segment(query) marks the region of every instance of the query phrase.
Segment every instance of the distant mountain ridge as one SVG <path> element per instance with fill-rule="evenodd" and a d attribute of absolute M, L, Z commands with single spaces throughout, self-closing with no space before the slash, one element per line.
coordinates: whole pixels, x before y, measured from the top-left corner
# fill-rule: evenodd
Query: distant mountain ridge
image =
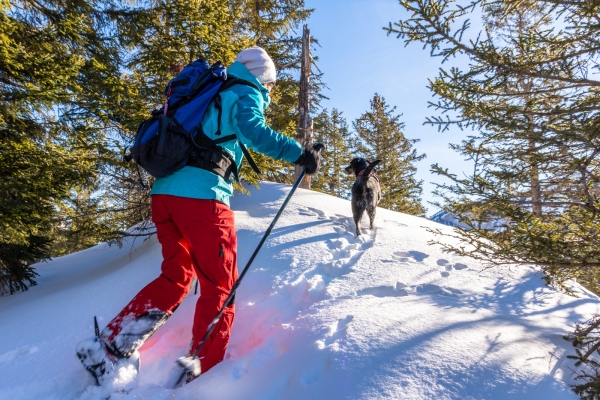
<path fill-rule="evenodd" d="M 460 226 L 467 228 L 466 224 L 459 222 L 457 216 L 446 211 L 442 210 L 434 214 L 433 216 L 429 217 L 430 220 L 449 226 L 455 227 Z"/>
<path fill-rule="evenodd" d="M 468 225 L 460 221 L 458 216 L 449 212 L 442 210 L 429 217 L 429 220 L 453 227 L 459 227 L 465 229 L 469 229 Z M 505 221 L 499 218 L 489 222 L 482 223 L 482 228 L 492 230 L 500 230 L 505 225 Z"/>

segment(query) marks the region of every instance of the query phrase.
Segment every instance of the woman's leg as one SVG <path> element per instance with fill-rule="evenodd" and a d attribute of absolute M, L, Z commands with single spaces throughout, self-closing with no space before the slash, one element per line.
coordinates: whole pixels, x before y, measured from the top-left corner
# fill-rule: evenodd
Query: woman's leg
<path fill-rule="evenodd" d="M 152 217 L 156 227 L 158 239 L 162 247 L 163 261 L 161 267 L 161 275 L 142 289 L 108 325 L 101 333 L 101 337 L 110 350 L 118 357 L 128 357 L 142 345 L 168 318 L 185 297 L 187 293 L 194 274 L 192 261 L 189 251 L 189 244 L 174 221 L 171 210 L 177 207 L 178 196 L 154 195 L 152 199 Z"/>
<path fill-rule="evenodd" d="M 188 216 L 175 216 L 175 221 L 189 244 L 201 290 L 195 311 L 191 351 L 192 355 L 204 336 L 209 325 L 223 305 L 238 277 L 237 268 L 237 241 L 234 220 L 234 213 L 224 204 L 217 201 L 211 201 L 209 207 L 202 207 L 202 211 Z M 225 311 L 219 322 L 199 354 L 202 372 L 206 372 L 216 364 L 223 360 L 228 343 L 234 318 L 235 307 L 232 303 Z"/>

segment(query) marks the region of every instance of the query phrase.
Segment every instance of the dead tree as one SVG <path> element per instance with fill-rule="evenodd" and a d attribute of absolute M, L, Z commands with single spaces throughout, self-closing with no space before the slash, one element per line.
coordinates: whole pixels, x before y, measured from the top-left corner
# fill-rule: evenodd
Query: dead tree
<path fill-rule="evenodd" d="M 310 113 L 310 92 L 309 88 L 310 84 L 311 62 L 310 45 L 310 32 L 307 25 L 304 25 L 303 30 L 302 43 L 301 70 L 299 90 L 299 120 L 296 139 L 303 147 L 311 146 L 313 141 L 313 122 Z M 311 180 L 309 175 L 306 176 L 299 186 L 302 188 L 310 189 L 311 185 Z M 298 178 L 303 168 L 297 165 L 295 168 L 295 175 L 294 179 Z"/>

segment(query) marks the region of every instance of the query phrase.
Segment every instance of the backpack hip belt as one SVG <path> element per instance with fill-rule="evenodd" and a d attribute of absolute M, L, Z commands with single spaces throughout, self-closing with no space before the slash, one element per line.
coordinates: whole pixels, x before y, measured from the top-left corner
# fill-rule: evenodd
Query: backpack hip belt
<path fill-rule="evenodd" d="M 231 175 L 237 176 L 237 167 L 235 163 L 219 146 L 215 148 L 210 148 L 199 150 L 194 150 L 189 157 L 186 166 L 194 167 L 206 170 L 222 177 L 225 181 L 229 181 Z"/>

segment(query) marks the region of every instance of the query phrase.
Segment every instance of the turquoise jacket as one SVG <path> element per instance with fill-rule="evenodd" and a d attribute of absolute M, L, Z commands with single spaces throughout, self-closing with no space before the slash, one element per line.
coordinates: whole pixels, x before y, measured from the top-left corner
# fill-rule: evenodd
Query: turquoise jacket
<path fill-rule="evenodd" d="M 228 75 L 249 81 L 256 84 L 260 91 L 243 84 L 235 85 L 221 93 L 222 104 L 221 137 L 228 135 L 235 134 L 244 145 L 270 157 L 291 162 L 297 161 L 302 151 L 302 147 L 294 140 L 273 130 L 267 125 L 263 114 L 270 102 L 268 90 L 254 77 L 242 63 L 235 62 L 228 69 Z M 206 199 L 214 199 L 229 205 L 229 199 L 233 194 L 232 177 L 230 181 L 226 181 L 221 177 L 208 171 L 198 168 L 186 166 L 172 174 L 161 178 L 156 178 L 151 194 L 165 194 L 189 198 Z M 202 125 L 205 133 L 214 140 L 217 129 L 218 113 L 215 107 L 209 106 L 203 118 Z M 239 168 L 244 158 L 237 139 L 220 145 L 232 156 Z"/>

